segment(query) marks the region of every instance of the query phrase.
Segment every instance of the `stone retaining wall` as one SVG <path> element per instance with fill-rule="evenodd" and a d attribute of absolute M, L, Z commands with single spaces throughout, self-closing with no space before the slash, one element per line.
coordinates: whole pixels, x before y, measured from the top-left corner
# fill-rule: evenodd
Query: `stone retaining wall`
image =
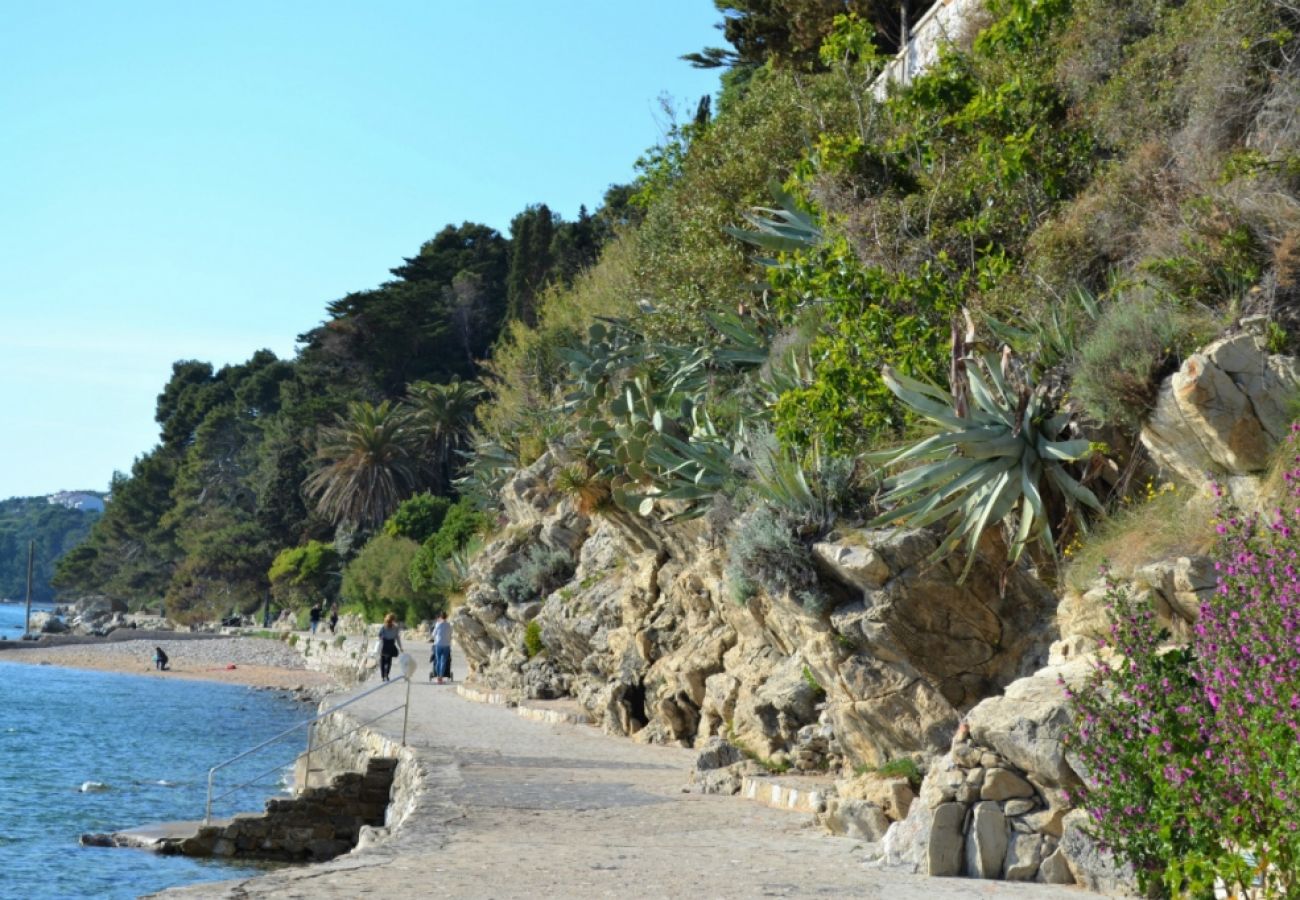
<path fill-rule="evenodd" d="M 298 633 L 294 647 L 303 657 L 308 669 L 325 673 L 343 685 L 352 686 L 364 679 L 374 667 L 375 663 L 368 649 L 371 638 L 364 635 L 333 635 L 326 633 L 319 633 L 315 635 Z"/>
<path fill-rule="evenodd" d="M 257 859 L 292 862 L 316 862 L 331 859 L 354 848 L 364 826 L 378 827 L 384 824 L 398 764 L 395 758 L 370 758 L 363 772 L 346 772 L 335 776 L 327 787 L 308 787 L 296 797 L 268 800 L 265 813 L 236 815 L 228 824 L 203 826 L 195 836 L 183 840 L 174 848 L 185 856 Z"/>

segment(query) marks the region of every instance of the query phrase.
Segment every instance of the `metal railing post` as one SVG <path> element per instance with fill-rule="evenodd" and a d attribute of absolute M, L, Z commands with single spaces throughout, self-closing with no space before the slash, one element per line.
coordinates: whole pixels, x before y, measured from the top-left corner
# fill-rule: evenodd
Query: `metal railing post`
<path fill-rule="evenodd" d="M 314 743 L 314 734 L 316 727 L 316 722 L 314 721 L 307 725 L 307 747 L 305 755 L 304 764 L 303 781 L 298 793 L 300 795 L 310 787 L 311 759 Z"/>
<path fill-rule="evenodd" d="M 410 692 L 412 679 L 409 675 L 406 679 L 406 694 L 403 709 L 402 746 L 405 747 L 407 743 L 407 726 L 409 717 Z"/>
<path fill-rule="evenodd" d="M 264 749 L 271 744 L 284 739 L 305 726 L 308 730 L 308 746 L 305 760 L 304 789 L 308 784 L 310 777 L 310 757 L 315 747 L 314 726 L 328 716 L 390 686 L 393 682 L 384 682 L 324 711 L 311 719 L 295 724 L 290 728 L 235 756 L 218 763 L 209 770 L 204 815 L 204 824 L 210 824 L 213 799 L 215 773 L 219 770 Z M 384 712 L 364 724 L 368 725 L 396 712 L 399 707 L 395 707 Z M 222 793 L 223 798 L 247 783 Z M 403 706 L 409 709 L 409 678 L 407 701 Z M 403 734 L 403 746 L 405 742 L 406 724 L 404 719 Z M 341 739 L 345 734 L 330 740 L 327 745 Z"/>

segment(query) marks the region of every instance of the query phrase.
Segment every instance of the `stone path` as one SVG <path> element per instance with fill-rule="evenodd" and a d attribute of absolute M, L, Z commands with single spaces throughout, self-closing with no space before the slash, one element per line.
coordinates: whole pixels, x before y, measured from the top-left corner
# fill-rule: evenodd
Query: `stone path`
<path fill-rule="evenodd" d="M 323 865 L 280 870 L 255 879 L 194 885 L 154 895 L 169 898 L 351 898 L 374 896 L 437 896 L 483 898 L 699 897 L 714 898 L 857 896 L 887 900 L 941 900 L 945 898 L 1087 898 L 1079 889 L 958 879 L 930 879 L 866 870 L 857 841 L 826 836 L 807 815 L 778 811 L 736 798 L 682 793 L 692 752 L 605 736 L 591 727 L 534 723 L 501 706 L 477 704 L 458 696 L 454 688 L 417 681 L 413 687 L 408 741 L 415 747 L 429 787 L 406 822 L 388 839 Z M 357 703 L 359 720 L 393 703 L 390 691 Z M 401 720 L 382 729 L 400 737 Z"/>

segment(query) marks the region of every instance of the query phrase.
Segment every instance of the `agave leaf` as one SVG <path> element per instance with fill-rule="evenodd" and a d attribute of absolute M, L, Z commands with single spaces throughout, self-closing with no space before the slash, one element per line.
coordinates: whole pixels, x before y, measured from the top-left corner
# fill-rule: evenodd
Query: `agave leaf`
<path fill-rule="evenodd" d="M 1045 471 L 1048 477 L 1059 490 L 1069 499 L 1082 504 L 1098 512 L 1105 511 L 1093 492 L 1081 484 L 1066 472 L 1061 466 L 1050 464 L 1045 467 Z"/>
<path fill-rule="evenodd" d="M 890 490 L 912 490 L 919 486 L 918 482 L 924 482 L 924 486 L 936 485 L 945 478 L 962 474 L 979 462 L 969 457 L 954 457 L 950 459 L 923 466 L 919 466 L 890 477 L 883 482 L 883 486 Z"/>
<path fill-rule="evenodd" d="M 1065 441 L 1049 441 L 1040 437 L 1036 445 L 1038 453 L 1042 459 L 1069 462 L 1077 461 L 1087 456 L 1091 448 L 1091 443 L 1085 439 L 1077 439 Z"/>

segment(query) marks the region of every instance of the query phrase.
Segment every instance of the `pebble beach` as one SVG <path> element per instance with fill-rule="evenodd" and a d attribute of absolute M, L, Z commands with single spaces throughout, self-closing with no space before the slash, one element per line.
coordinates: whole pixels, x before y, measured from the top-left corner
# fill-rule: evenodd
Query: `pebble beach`
<path fill-rule="evenodd" d="M 232 636 L 203 639 L 169 639 L 160 635 L 142 635 L 138 640 L 86 640 L 77 643 L 52 646 L 26 645 L 10 642 L 0 652 L 0 661 L 141 675 L 153 678 L 209 681 L 270 689 L 295 690 L 319 694 L 335 686 L 329 675 L 308 669 L 301 655 L 284 641 L 259 637 Z M 154 647 L 161 647 L 171 660 L 167 671 L 157 671 L 153 663 Z"/>

